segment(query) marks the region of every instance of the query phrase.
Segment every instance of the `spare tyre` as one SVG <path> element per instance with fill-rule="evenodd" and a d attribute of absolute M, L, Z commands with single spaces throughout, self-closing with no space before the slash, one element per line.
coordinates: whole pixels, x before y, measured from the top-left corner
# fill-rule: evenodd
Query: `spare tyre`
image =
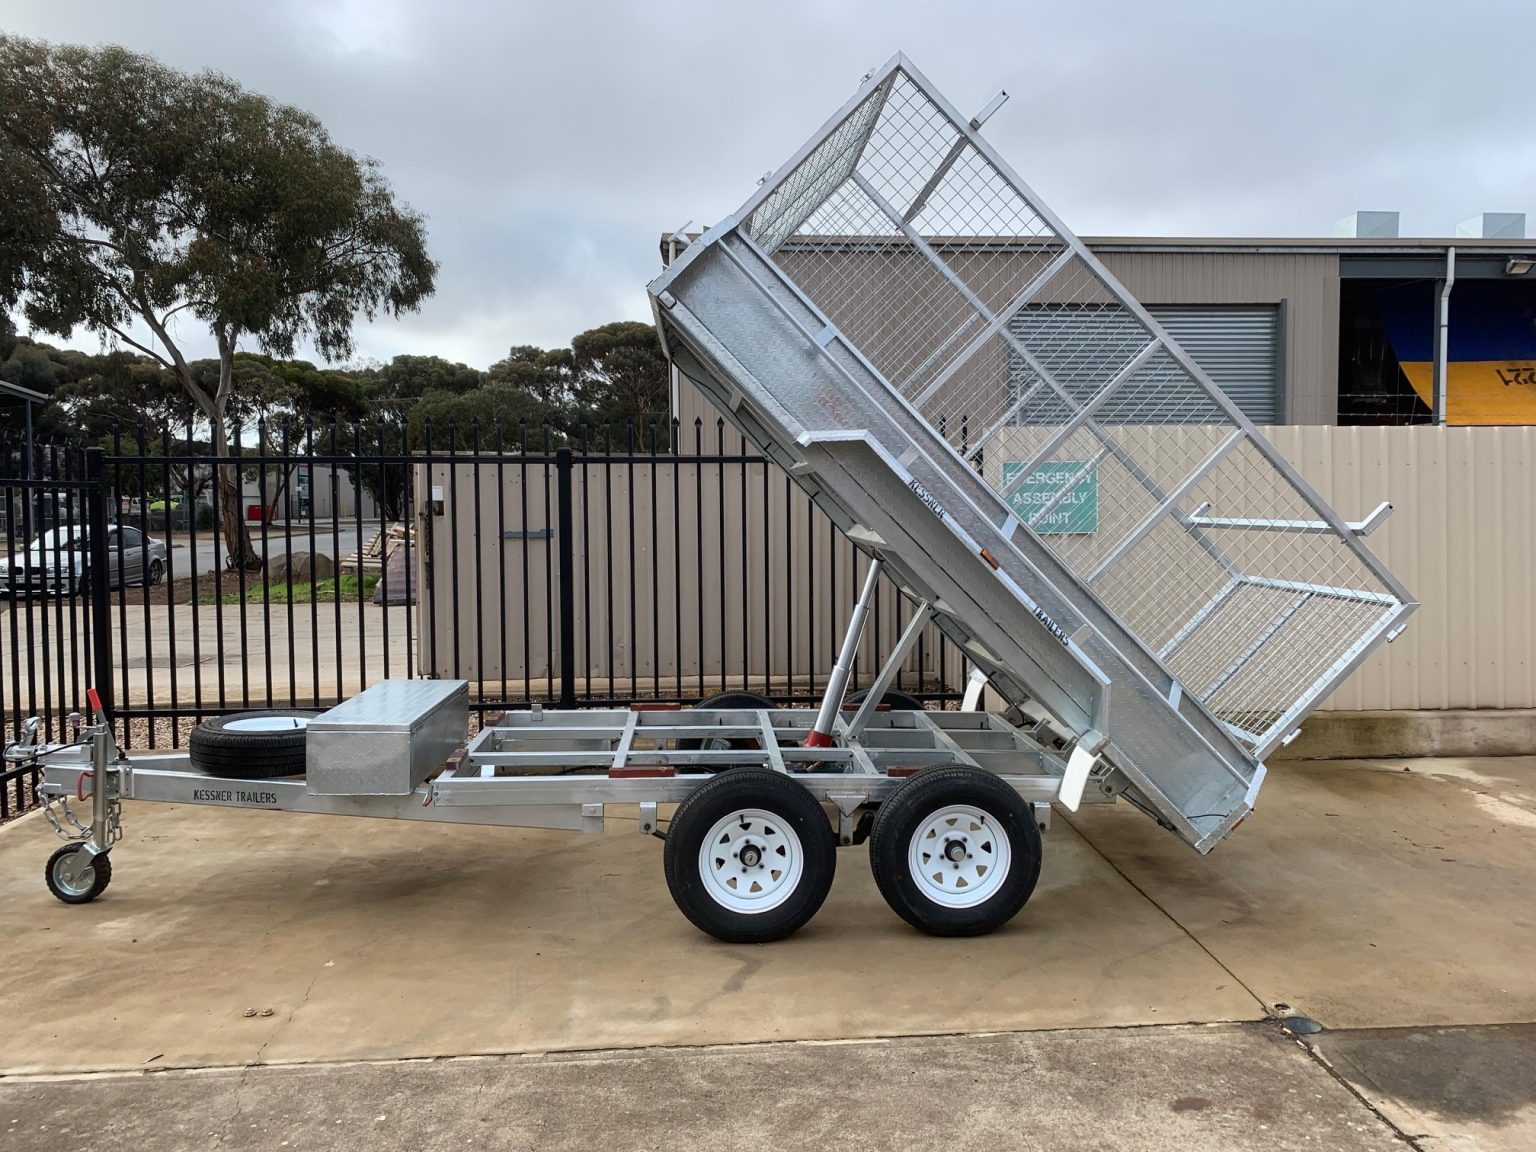
<path fill-rule="evenodd" d="M 922 702 L 910 694 L 894 689 L 888 689 L 881 698 L 881 704 L 892 711 L 924 711 L 925 707 Z M 845 706 L 862 704 L 868 695 L 868 689 L 862 689 L 849 694 L 845 698 Z"/>
<path fill-rule="evenodd" d="M 207 720 L 192 730 L 189 740 L 189 758 L 193 767 L 208 774 L 226 778 L 261 779 L 303 775 L 306 769 L 306 745 L 307 725 L 318 713 L 298 710 L 269 710 L 236 713 Z"/>
<path fill-rule="evenodd" d="M 739 690 L 723 692 L 707 698 L 694 707 L 698 710 L 772 710 L 778 706 L 765 696 Z M 761 740 L 753 737 L 682 737 L 677 740 L 676 747 L 680 750 L 757 749 L 761 747 Z M 696 771 L 715 772 L 723 770 L 732 765 L 702 765 L 696 767 Z"/>

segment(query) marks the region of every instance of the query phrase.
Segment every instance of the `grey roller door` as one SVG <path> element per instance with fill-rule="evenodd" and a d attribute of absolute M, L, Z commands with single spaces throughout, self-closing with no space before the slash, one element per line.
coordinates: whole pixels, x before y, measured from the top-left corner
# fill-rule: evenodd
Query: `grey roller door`
<path fill-rule="evenodd" d="M 1251 420 L 1259 424 L 1278 424 L 1282 418 L 1278 309 L 1277 305 L 1230 307 L 1154 307 L 1148 310 Z"/>
<path fill-rule="evenodd" d="M 1278 424 L 1283 417 L 1279 309 L 1276 305 L 1212 306 L 1154 306 L 1148 310 L 1251 420 L 1260 424 Z M 1098 393 L 1112 374 L 1113 362 L 1087 360 L 1080 353 L 1085 342 L 1120 344 L 1126 360 L 1146 341 L 1141 327 L 1126 314 L 1117 323 L 1099 310 L 1069 304 L 1023 309 L 1009 326 L 1057 383 L 1082 403 Z M 1122 391 L 1099 411 L 1100 423 L 1143 423 L 1153 407 L 1157 409 L 1156 421 L 1200 423 L 1222 419 L 1202 391 L 1170 364 L 1161 374 L 1155 360 L 1138 375 L 1137 384 Z M 1050 423 L 1066 414 L 1053 411 L 1048 393 L 1037 393 L 1022 421 Z M 1010 394 L 1017 395 L 1033 381 L 1033 374 L 1016 355 L 1010 354 Z"/>

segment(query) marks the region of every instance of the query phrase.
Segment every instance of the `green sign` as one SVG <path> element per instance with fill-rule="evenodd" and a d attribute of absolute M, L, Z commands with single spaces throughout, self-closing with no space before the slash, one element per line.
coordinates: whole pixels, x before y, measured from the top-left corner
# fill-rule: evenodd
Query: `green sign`
<path fill-rule="evenodd" d="M 1089 534 L 1098 529 L 1098 512 L 1097 467 L 1088 467 L 1086 461 L 1059 460 L 1041 464 L 1010 496 L 1010 503 L 1015 513 L 1038 532 L 1044 534 Z M 1003 465 L 1003 483 L 1006 488 L 1018 478 L 1024 467 L 1023 462 L 1005 461 Z M 1065 495 L 1057 496 L 1066 484 L 1072 485 Z M 1035 519 L 1047 505 L 1050 509 Z"/>

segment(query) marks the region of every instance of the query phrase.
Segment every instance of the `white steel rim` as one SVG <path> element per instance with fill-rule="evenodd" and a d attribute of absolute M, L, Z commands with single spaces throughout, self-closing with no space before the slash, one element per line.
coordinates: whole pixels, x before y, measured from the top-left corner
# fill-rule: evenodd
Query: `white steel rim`
<path fill-rule="evenodd" d="M 257 717 L 245 717 L 227 721 L 223 726 L 224 731 L 243 732 L 277 732 L 307 729 L 308 718 L 296 716 L 261 716 Z"/>
<path fill-rule="evenodd" d="M 797 889 L 804 873 L 804 850 L 799 837 L 779 815 L 762 809 L 742 809 L 727 815 L 712 827 L 700 846 L 698 864 L 703 884 L 711 899 L 726 909 L 743 914 L 761 914 L 781 906 Z"/>
<path fill-rule="evenodd" d="M 910 874 L 923 895 L 936 904 L 951 908 L 969 908 L 982 903 L 1000 891 L 1011 869 L 1011 846 L 1006 834 L 991 815 L 971 805 L 948 805 L 931 814 L 919 824 L 910 841 L 908 856 Z"/>

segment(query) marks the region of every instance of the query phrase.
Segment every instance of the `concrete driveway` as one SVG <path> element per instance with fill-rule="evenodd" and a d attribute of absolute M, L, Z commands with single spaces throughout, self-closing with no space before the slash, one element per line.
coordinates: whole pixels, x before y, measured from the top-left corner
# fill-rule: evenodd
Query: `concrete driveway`
<path fill-rule="evenodd" d="M 1536 759 L 1275 764 L 1258 814 L 1209 858 L 1200 858 L 1128 808 L 1093 810 L 1054 823 L 1038 894 L 1010 929 L 983 940 L 934 940 L 912 933 L 878 900 L 862 850 L 844 850 L 832 897 L 808 930 L 775 946 L 727 947 L 699 935 L 674 911 L 661 878 L 659 842 L 630 833 L 596 837 L 128 804 L 112 890 L 90 907 L 59 906 L 41 885 L 51 834 L 35 815 L 0 830 L 0 904 L 8 972 L 28 975 L 0 986 L 0 1130 L 16 1150 L 72 1146 L 94 1107 L 126 1143 L 205 1148 L 216 1133 L 235 1146 L 446 1147 L 474 1136 L 504 1147 L 714 1147 L 767 1128 L 850 1147 L 1391 1147 L 1528 1148 L 1536 1144 L 1536 1080 L 1519 1025 L 1535 1020 Z M 1305 1013 L 1326 1029 L 1301 1043 L 1272 1018 Z"/>

